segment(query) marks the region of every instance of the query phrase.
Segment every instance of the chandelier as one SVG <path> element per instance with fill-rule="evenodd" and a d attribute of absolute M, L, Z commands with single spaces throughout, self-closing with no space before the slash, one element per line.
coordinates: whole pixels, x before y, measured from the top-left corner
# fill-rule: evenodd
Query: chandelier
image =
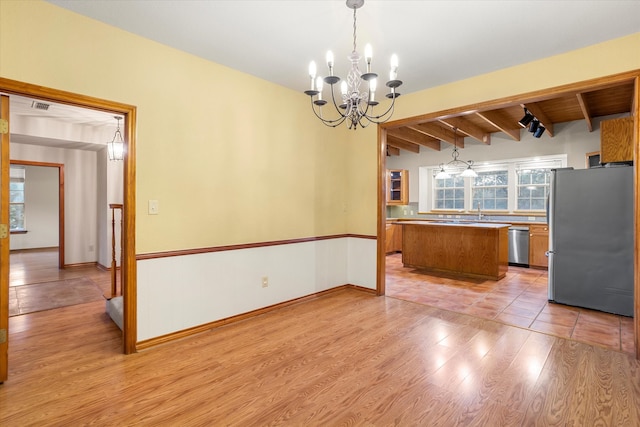
<path fill-rule="evenodd" d="M 117 128 L 114 134 L 113 140 L 107 143 L 107 148 L 108 156 L 109 160 L 123 160 L 124 156 L 124 143 L 122 135 L 120 131 L 120 121 L 123 117 L 115 116 L 114 117 L 117 121 Z"/>
<path fill-rule="evenodd" d="M 309 75 L 311 82 L 311 88 L 303 93 L 310 95 L 312 111 L 327 126 L 336 127 L 346 121 L 351 129 L 355 129 L 359 126 L 363 128 L 372 123 L 383 123 L 390 119 L 394 110 L 395 99 L 401 94 L 395 91 L 403 82 L 397 79 L 398 59 L 394 53 L 391 58 L 391 69 L 388 82 L 386 84 L 390 91 L 385 96 L 391 100 L 391 105 L 381 114 L 376 114 L 373 109 L 380 103 L 374 99 L 377 86 L 377 74 L 371 72 L 372 49 L 370 45 L 365 46 L 366 73 L 362 73 L 359 68 L 360 55 L 356 49 L 356 10 L 364 5 L 364 0 L 346 0 L 346 5 L 353 10 L 353 50 L 349 58 L 351 65 L 346 78 L 340 85 L 341 94 L 338 103 L 333 87 L 342 79 L 334 74 L 334 60 L 332 51 L 327 52 L 326 60 L 329 71 L 329 76 L 324 78 L 316 75 L 316 65 L 313 60 L 309 66 Z M 328 103 L 323 98 L 323 82 L 331 86 L 331 98 L 336 114 L 331 113 L 334 118 L 324 118 L 322 107 Z M 364 91 L 360 86 L 364 83 Z"/>
<path fill-rule="evenodd" d="M 469 177 L 474 178 L 478 176 L 476 172 L 472 168 L 474 163 L 471 159 L 470 161 L 458 160 L 459 152 L 457 148 L 457 128 L 453 127 L 454 135 L 454 149 L 452 153 L 453 160 L 452 160 L 446 164 L 442 163 L 439 166 L 440 170 L 435 177 L 437 179 L 447 179 L 459 173 L 461 177 Z"/>

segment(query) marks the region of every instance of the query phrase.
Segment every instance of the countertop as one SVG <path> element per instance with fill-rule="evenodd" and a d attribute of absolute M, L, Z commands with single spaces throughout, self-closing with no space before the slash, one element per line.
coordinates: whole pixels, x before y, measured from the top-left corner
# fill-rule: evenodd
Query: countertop
<path fill-rule="evenodd" d="M 463 224 L 467 223 L 478 224 L 489 224 L 514 225 L 520 225 L 524 226 L 535 225 L 540 225 L 547 226 L 547 222 L 537 221 L 525 221 L 519 220 L 511 222 L 511 221 L 484 220 L 456 219 L 429 219 L 407 218 L 386 218 L 387 223 L 394 223 L 398 224 L 407 223 L 434 223 Z"/>
<path fill-rule="evenodd" d="M 394 223 L 399 224 L 424 225 L 434 226 L 455 227 L 462 227 L 485 228 L 502 228 L 509 227 L 513 224 L 502 223 L 486 222 L 458 221 L 441 221 L 438 220 L 434 221 L 398 221 Z"/>

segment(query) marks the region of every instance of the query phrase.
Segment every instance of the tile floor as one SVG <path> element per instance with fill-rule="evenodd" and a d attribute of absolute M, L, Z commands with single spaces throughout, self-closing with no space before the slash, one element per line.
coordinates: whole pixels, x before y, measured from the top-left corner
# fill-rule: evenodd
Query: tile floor
<path fill-rule="evenodd" d="M 449 275 L 437 275 L 410 268 L 404 268 L 402 264 L 402 255 L 398 253 L 386 256 L 386 296 L 416 302 L 488 319 L 493 319 L 509 324 L 565 338 L 601 346 L 628 353 L 634 353 L 633 318 L 547 302 L 547 270 L 541 270 L 510 266 L 506 277 L 498 281 L 479 279 L 465 279 Z"/>
<path fill-rule="evenodd" d="M 11 251 L 10 255 L 9 292 L 9 307 L 10 317 L 28 313 L 84 303 L 101 299 L 105 293 L 110 292 L 110 273 L 91 265 L 59 269 L 58 264 L 58 248 L 52 248 Z"/>

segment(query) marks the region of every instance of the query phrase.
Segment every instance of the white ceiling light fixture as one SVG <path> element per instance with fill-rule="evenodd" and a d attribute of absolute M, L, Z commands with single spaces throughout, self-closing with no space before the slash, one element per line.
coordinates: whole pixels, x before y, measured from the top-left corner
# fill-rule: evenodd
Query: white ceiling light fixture
<path fill-rule="evenodd" d="M 366 73 L 362 73 L 359 68 L 360 55 L 356 48 L 356 10 L 364 5 L 364 0 L 346 0 L 346 6 L 353 10 L 353 50 L 349 58 L 351 65 L 346 78 L 341 84 L 341 103 L 336 102 L 334 87 L 341 79 L 334 75 L 334 57 L 331 51 L 327 52 L 326 60 L 329 71 L 329 76 L 324 78 L 316 75 L 317 70 L 314 60 L 309 64 L 309 75 L 311 82 L 311 88 L 304 93 L 310 96 L 313 113 L 326 125 L 332 127 L 337 127 L 346 120 L 350 129 L 354 129 L 367 127 L 371 123 L 383 123 L 390 119 L 394 111 L 395 99 L 401 95 L 395 91 L 403 82 L 397 79 L 398 60 L 397 55 L 391 55 L 391 70 L 386 85 L 390 90 L 386 97 L 391 99 L 391 104 L 384 113 L 376 115 L 373 108 L 379 104 L 375 99 L 375 92 L 377 88 L 377 74 L 371 72 L 372 48 L 368 43 L 365 48 Z M 333 119 L 324 118 L 322 108 L 328 102 L 322 98 L 323 82 L 331 86 L 331 97 L 336 113 Z M 362 92 L 360 86 L 364 81 L 365 87 Z"/>
<path fill-rule="evenodd" d="M 119 116 L 113 116 L 117 121 L 117 128 L 114 134 L 113 140 L 107 143 L 107 148 L 109 160 L 116 161 L 123 160 L 124 156 L 124 141 L 122 135 L 120 131 L 120 121 L 123 118 Z"/>
<path fill-rule="evenodd" d="M 457 128 L 453 127 L 454 135 L 454 149 L 452 153 L 453 160 L 452 160 L 446 164 L 442 163 L 439 166 L 440 170 L 435 177 L 437 179 L 446 179 L 450 178 L 454 175 L 460 174 L 461 177 L 470 178 L 474 178 L 478 176 L 477 172 L 472 167 L 474 163 L 472 160 L 468 161 L 458 160 L 459 152 L 457 148 Z"/>

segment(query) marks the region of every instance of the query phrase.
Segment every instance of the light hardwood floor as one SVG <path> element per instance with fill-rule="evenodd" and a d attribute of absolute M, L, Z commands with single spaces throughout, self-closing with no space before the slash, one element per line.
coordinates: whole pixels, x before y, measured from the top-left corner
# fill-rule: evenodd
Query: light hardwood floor
<path fill-rule="evenodd" d="M 163 426 L 222 425 L 246 426 L 263 425 L 328 426 L 340 425 L 463 426 L 575 425 L 636 426 L 640 423 L 640 364 L 630 355 L 493 321 L 388 297 L 377 297 L 355 290 L 344 290 L 129 356 L 121 354 L 120 332 L 104 313 L 103 303 L 91 303 L 10 318 L 10 379 L 0 387 L 0 426 L 50 425 L 142 425 Z"/>

